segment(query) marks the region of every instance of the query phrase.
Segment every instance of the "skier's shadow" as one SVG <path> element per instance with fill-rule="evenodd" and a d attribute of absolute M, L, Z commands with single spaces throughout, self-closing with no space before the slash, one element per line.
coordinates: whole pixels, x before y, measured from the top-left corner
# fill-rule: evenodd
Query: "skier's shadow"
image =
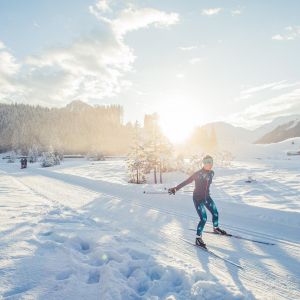
<path fill-rule="evenodd" d="M 215 257 L 201 249 L 195 248 L 197 255 L 198 259 L 204 270 L 209 276 L 209 280 L 220 283 L 220 286 L 224 284 L 219 280 L 222 279 L 214 274 L 214 270 L 218 271 L 218 270 L 222 269 L 223 271 L 222 273 L 230 274 L 232 280 L 235 284 L 241 294 L 247 299 L 256 299 L 252 292 L 245 287 L 241 281 L 239 277 L 239 272 L 245 272 L 242 270 L 233 265 L 232 265 L 227 262 L 222 262 L 219 258 Z M 216 252 L 214 248 L 210 248 L 214 252 Z M 228 291 L 231 292 L 233 291 Z"/>

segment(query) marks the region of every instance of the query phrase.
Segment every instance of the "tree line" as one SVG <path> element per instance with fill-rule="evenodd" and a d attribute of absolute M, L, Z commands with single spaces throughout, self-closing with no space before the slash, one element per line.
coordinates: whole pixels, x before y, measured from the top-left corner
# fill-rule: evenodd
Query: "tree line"
<path fill-rule="evenodd" d="M 183 147 L 174 146 L 163 133 L 159 125 L 159 116 L 155 114 L 145 115 L 143 127 L 139 122 L 123 124 L 123 108 L 119 105 L 112 105 L 106 106 L 102 105 L 92 106 L 80 101 L 74 101 L 63 108 L 51 108 L 21 104 L 0 104 L 0 152 L 13 151 L 21 155 L 26 155 L 33 163 L 42 155 L 48 164 L 49 159 L 55 161 L 64 154 L 80 154 L 95 157 L 106 155 L 127 155 L 127 163 L 129 174 L 129 181 L 133 183 L 142 183 L 146 181 L 146 175 L 151 173 L 154 183 L 162 183 L 163 172 L 178 170 L 190 173 L 197 167 L 203 155 L 209 153 L 220 157 L 219 161 L 228 161 L 229 153 L 218 153 L 218 146 L 216 133 L 214 127 L 209 128 L 197 127 Z M 184 158 L 190 157 L 188 164 Z"/>
<path fill-rule="evenodd" d="M 134 128 L 134 134 L 127 160 L 127 165 L 129 173 L 129 182 L 138 184 L 146 182 L 146 175 L 153 171 L 154 183 L 162 183 L 162 173 L 171 170 L 172 166 L 170 158 L 171 158 L 174 150 L 172 145 L 160 129 L 158 121 L 159 119 L 157 114 L 153 114 L 151 115 L 145 115 L 144 120 L 144 125 L 142 128 L 138 122 L 136 122 Z"/>
<path fill-rule="evenodd" d="M 123 109 L 120 105 L 98 106 L 91 106 L 80 101 L 75 101 L 62 108 L 51 108 L 21 104 L 0 104 L 0 152 L 15 150 L 25 154 L 29 152 L 32 147 L 38 148 L 40 152 L 46 151 L 51 147 L 58 151 L 70 154 L 75 153 L 102 152 L 108 155 L 115 155 L 127 153 L 132 137 L 134 126 L 130 123 L 123 125 Z"/>

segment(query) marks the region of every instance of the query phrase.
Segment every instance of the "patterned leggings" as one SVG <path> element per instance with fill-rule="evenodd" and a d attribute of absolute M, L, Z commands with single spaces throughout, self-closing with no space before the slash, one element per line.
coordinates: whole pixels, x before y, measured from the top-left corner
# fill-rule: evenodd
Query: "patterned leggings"
<path fill-rule="evenodd" d="M 206 222 L 207 220 L 207 215 L 205 207 L 207 208 L 212 215 L 212 219 L 213 225 L 214 227 L 218 227 L 218 211 L 216 206 L 213 200 L 209 195 L 204 201 L 200 201 L 195 199 L 195 197 L 193 197 L 194 204 L 198 214 L 200 218 L 200 221 L 197 227 L 197 235 L 201 236 L 202 233 Z"/>

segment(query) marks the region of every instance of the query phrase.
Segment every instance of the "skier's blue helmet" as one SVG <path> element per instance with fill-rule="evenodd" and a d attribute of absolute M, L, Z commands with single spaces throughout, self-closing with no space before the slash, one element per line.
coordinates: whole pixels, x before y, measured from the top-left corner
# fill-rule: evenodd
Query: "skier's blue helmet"
<path fill-rule="evenodd" d="M 207 164 L 213 164 L 213 160 L 212 156 L 208 155 L 207 155 L 203 157 L 202 162 L 204 165 Z"/>

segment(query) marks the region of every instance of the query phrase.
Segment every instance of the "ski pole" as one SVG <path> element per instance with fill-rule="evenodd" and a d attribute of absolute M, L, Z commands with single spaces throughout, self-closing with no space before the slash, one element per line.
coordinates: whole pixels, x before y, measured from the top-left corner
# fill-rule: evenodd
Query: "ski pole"
<path fill-rule="evenodd" d="M 155 192 L 147 191 L 143 191 L 144 194 L 168 194 L 168 192 L 166 191 L 159 191 Z M 191 193 L 194 191 L 182 191 L 182 193 Z"/>
<path fill-rule="evenodd" d="M 161 191 L 155 192 L 153 192 L 143 191 L 144 194 L 168 194 L 168 192 L 162 192 L 164 191 L 159 192 Z"/>

